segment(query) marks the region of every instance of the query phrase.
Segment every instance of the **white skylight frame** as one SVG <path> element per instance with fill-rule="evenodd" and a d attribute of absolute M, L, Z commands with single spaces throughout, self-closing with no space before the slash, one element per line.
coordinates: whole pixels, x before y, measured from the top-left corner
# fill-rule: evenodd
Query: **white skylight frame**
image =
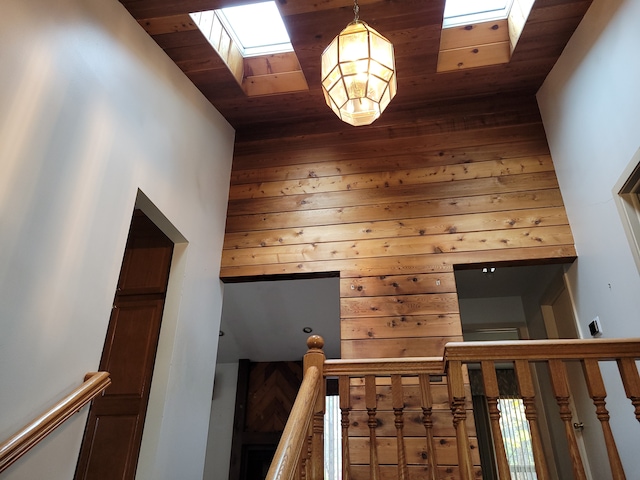
<path fill-rule="evenodd" d="M 275 1 L 262 2 L 225 8 L 213 11 L 215 16 L 238 47 L 243 57 L 249 57 L 288 52 L 292 52 L 293 48 L 287 31 Z M 191 15 L 200 28 L 196 13 Z M 209 12 L 200 12 L 204 14 Z"/>
<path fill-rule="evenodd" d="M 443 23 L 443 28 L 486 22 L 496 20 L 508 18 L 514 0 L 446 0 Z"/>

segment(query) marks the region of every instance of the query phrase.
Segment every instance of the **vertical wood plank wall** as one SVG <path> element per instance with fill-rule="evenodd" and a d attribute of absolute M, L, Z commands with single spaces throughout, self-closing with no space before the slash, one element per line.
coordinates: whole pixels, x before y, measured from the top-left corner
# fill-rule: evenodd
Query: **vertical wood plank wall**
<path fill-rule="evenodd" d="M 298 134 L 295 127 L 288 131 L 239 132 L 234 158 L 221 276 L 225 281 L 239 277 L 281 274 L 290 275 L 339 271 L 341 286 L 341 349 L 343 358 L 440 356 L 445 342 L 462 339 L 453 265 L 498 263 L 528 261 L 570 261 L 576 254 L 535 97 L 517 98 L 489 98 L 417 111 L 409 124 L 386 126 L 384 117 L 395 115 L 391 107 L 372 127 L 345 127 L 335 118 L 335 127 L 317 126 L 315 134 Z"/>

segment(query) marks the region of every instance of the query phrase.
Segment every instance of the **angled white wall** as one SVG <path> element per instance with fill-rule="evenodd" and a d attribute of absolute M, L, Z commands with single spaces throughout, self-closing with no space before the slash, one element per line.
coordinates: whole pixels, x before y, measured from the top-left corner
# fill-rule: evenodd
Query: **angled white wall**
<path fill-rule="evenodd" d="M 637 52 L 640 36 L 637 21 L 640 17 L 640 0 L 594 0 L 593 4 L 538 94 L 538 99 L 551 151 L 578 252 L 578 260 L 568 272 L 569 285 L 583 335 L 589 336 L 587 325 L 596 316 L 600 317 L 605 337 L 640 337 L 640 276 L 613 199 L 612 189 L 640 146 L 640 88 L 640 56 Z M 634 420 L 632 407 L 615 380 L 616 368 L 606 369 L 610 409 L 614 414 L 612 420 L 628 476 L 640 471 L 640 460 L 637 454 L 637 440 L 640 436 L 640 428 Z M 597 478 L 607 478 L 606 470 L 598 473 Z"/>
<path fill-rule="evenodd" d="M 2 6 L 3 26 L 0 30 L 0 380 L 0 441 L 81 382 L 85 373 L 98 367 L 133 208 L 139 189 L 149 198 L 144 204 L 159 218 L 164 216 L 164 226 L 179 244 L 174 262 L 137 478 L 154 479 L 202 479 L 222 300 L 219 272 L 234 135 L 233 130 L 116 0 L 5 0 Z M 6 473 L 6 479 L 70 479 L 73 474 L 86 417 L 86 408 Z"/>

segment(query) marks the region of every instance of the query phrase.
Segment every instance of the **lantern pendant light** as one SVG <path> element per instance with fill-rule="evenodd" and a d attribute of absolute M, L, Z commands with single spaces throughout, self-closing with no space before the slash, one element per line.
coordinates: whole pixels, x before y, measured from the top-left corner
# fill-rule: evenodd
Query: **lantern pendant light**
<path fill-rule="evenodd" d="M 357 0 L 354 0 L 354 20 L 327 46 L 322 55 L 322 88 L 327 104 L 341 120 L 354 126 L 369 125 L 379 117 L 396 93 L 396 78 L 393 45 L 375 30 L 359 19 L 359 8 Z"/>

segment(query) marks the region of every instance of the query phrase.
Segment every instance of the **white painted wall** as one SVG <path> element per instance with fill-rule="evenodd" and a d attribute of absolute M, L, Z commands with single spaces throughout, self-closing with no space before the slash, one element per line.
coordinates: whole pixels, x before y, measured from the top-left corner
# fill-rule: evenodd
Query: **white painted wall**
<path fill-rule="evenodd" d="M 0 386 L 0 440 L 5 438 L 81 382 L 85 373 L 98 367 L 132 212 L 139 188 L 151 200 L 144 207 L 174 227 L 167 232 L 176 240 L 187 239 L 176 247 L 138 474 L 139 479 L 202 479 L 222 300 L 219 272 L 234 135 L 234 131 L 137 24 L 117 0 L 3 0 L 3 26 L 0 30 Z M 86 408 L 10 469 L 3 479 L 72 479 L 86 417 Z"/>
<path fill-rule="evenodd" d="M 637 52 L 640 36 L 637 21 L 640 16 L 640 0 L 594 0 L 593 4 L 538 94 L 538 99 L 560 185 L 579 255 L 578 261 L 569 269 L 567 277 L 582 332 L 588 332 L 587 325 L 596 315 L 600 317 L 605 337 L 640 337 L 640 278 L 613 199 L 612 189 L 640 145 L 640 88 L 640 57 Z M 608 404 L 613 413 L 612 422 L 628 475 L 640 471 L 640 459 L 637 454 L 637 440 L 640 436 L 640 427 L 633 419 L 632 408 L 615 379 L 616 368 L 607 368 L 605 372 L 609 395 Z"/>
<path fill-rule="evenodd" d="M 471 330 L 475 328 L 489 326 L 493 328 L 508 327 L 521 327 L 526 325 L 526 319 L 523 308 L 522 301 L 520 296 L 509 296 L 507 297 L 475 298 L 459 298 L 459 302 L 460 312 L 464 330 Z"/>
<path fill-rule="evenodd" d="M 217 363 L 216 368 L 216 373 L 211 410 L 205 467 L 203 480 L 228 480 L 229 475 L 236 397 L 239 363 Z"/>

